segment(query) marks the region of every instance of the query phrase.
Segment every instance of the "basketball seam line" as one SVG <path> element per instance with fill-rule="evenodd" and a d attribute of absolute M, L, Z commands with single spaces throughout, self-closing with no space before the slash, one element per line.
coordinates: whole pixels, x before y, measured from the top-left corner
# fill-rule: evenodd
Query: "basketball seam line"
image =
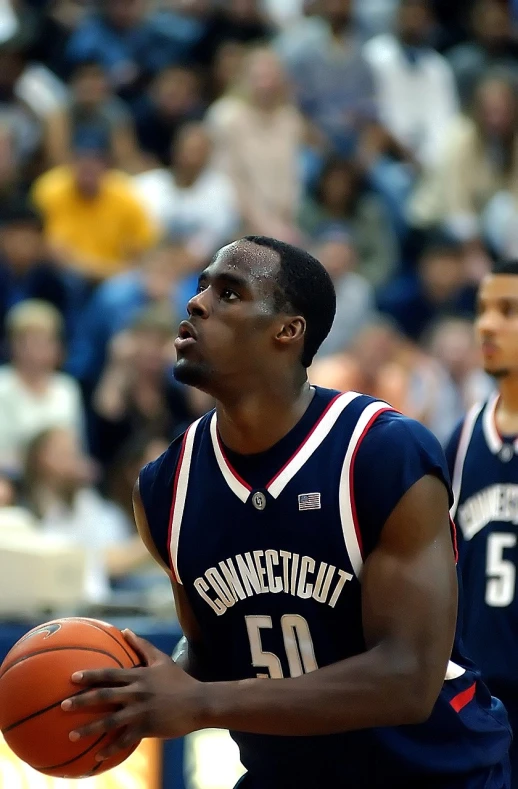
<path fill-rule="evenodd" d="M 46 766 L 34 767 L 34 769 L 42 771 L 47 770 L 54 770 L 62 768 L 72 764 L 86 755 L 92 750 L 98 746 L 107 735 L 109 732 L 105 732 L 92 744 L 86 749 L 72 759 L 68 760 L 65 762 L 55 765 Z M 99 767 L 102 763 L 101 761 Z M 94 769 L 98 769 L 97 767 Z M 90 773 L 86 774 L 89 775 Z"/>
<path fill-rule="evenodd" d="M 83 689 L 58 701 L 53 703 L 45 708 L 39 710 L 7 726 L 2 729 L 3 734 L 8 733 L 17 727 L 61 705 L 65 700 L 79 696 L 91 689 L 87 688 L 88 689 Z"/>
<path fill-rule="evenodd" d="M 84 776 L 85 778 L 89 777 L 96 776 L 95 775 L 99 769 L 103 766 L 103 762 L 98 762 L 95 767 L 91 770 L 92 771 Z"/>
<path fill-rule="evenodd" d="M 14 667 L 24 661 L 32 657 L 42 654 L 59 651 L 86 651 L 105 655 L 113 659 L 121 669 L 126 668 L 117 658 L 107 651 L 91 647 L 87 647 L 78 645 L 76 646 L 67 646 L 47 648 L 33 652 L 23 656 L 8 666 L 0 675 L 0 680 Z"/>
<path fill-rule="evenodd" d="M 87 623 L 96 629 L 107 635 L 120 646 L 127 656 L 131 661 L 135 667 L 139 665 L 133 662 L 133 657 L 122 643 L 109 631 L 101 627 L 96 623 L 92 622 L 87 618 L 76 617 L 80 621 L 82 621 Z"/>

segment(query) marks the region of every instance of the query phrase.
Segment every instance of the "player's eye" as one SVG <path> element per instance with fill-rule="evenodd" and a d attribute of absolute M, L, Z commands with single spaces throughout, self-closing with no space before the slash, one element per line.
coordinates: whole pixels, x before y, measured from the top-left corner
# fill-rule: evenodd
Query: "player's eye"
<path fill-rule="evenodd" d="M 223 288 L 220 294 L 221 298 L 227 301 L 234 301 L 239 299 L 239 296 L 236 292 L 229 288 Z"/>
<path fill-rule="evenodd" d="M 201 284 L 198 284 L 196 291 L 196 295 L 200 294 L 201 293 L 205 290 L 206 290 L 206 286 Z"/>
<path fill-rule="evenodd" d="M 516 310 L 515 305 L 510 302 L 503 302 L 501 305 L 501 313 L 504 317 L 508 317 L 514 314 L 516 314 Z"/>

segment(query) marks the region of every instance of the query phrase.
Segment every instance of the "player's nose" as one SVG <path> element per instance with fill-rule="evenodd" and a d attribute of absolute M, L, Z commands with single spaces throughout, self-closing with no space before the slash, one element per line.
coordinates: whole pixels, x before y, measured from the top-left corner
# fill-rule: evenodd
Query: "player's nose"
<path fill-rule="evenodd" d="M 498 330 L 501 316 L 496 310 L 487 310 L 477 317 L 477 327 L 481 335 L 490 338 Z"/>
<path fill-rule="evenodd" d="M 189 301 L 187 305 L 187 311 L 189 316 L 197 316 L 203 318 L 209 317 L 209 299 L 208 288 L 195 294 Z"/>

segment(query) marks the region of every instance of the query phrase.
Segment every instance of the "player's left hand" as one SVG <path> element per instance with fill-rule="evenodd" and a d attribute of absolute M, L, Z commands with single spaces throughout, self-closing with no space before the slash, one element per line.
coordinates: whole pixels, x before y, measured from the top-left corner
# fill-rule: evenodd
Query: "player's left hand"
<path fill-rule="evenodd" d="M 198 728 L 198 715 L 201 683 L 189 676 L 167 656 L 148 642 L 126 630 L 124 634 L 129 643 L 141 657 L 145 666 L 128 669 L 111 669 L 77 672 L 72 677 L 73 682 L 87 689 L 92 688 L 63 702 L 61 706 L 64 711 L 78 710 L 101 705 L 114 705 L 115 711 L 69 734 L 74 742 L 81 738 L 105 733 L 120 729 L 120 735 L 115 742 L 99 752 L 96 758 L 100 761 L 110 757 L 143 738 L 172 738 L 185 736 Z"/>

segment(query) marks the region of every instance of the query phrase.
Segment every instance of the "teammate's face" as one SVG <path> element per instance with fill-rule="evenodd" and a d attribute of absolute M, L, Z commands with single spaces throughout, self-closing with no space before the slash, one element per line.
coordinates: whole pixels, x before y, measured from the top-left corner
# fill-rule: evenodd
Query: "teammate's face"
<path fill-rule="evenodd" d="M 500 378 L 513 374 L 518 374 L 518 276 L 501 274 L 487 276 L 480 286 L 478 301 L 478 314 L 476 326 L 484 361 L 484 366 L 487 373 Z"/>
<path fill-rule="evenodd" d="M 245 242 L 236 242 L 222 249 L 199 278 L 198 292 L 189 302 L 187 308 L 191 320 L 181 323 L 176 343 L 177 357 L 175 376 L 178 380 L 212 393 L 233 389 L 237 385 L 244 388 L 251 381 L 255 381 L 272 363 L 276 339 L 283 330 L 286 317 L 276 311 L 274 297 L 279 261 L 274 251 Z"/>

